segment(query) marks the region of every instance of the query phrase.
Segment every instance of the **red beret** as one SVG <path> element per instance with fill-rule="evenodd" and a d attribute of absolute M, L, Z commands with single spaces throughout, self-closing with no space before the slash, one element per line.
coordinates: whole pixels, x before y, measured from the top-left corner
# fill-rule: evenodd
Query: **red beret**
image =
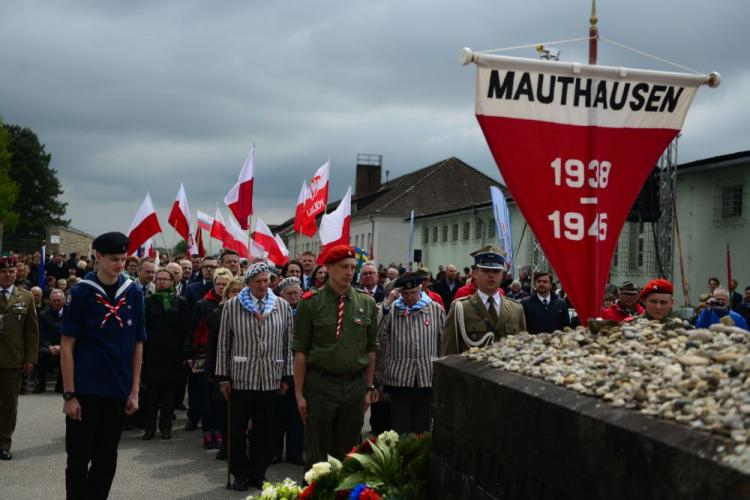
<path fill-rule="evenodd" d="M 326 250 L 319 255 L 317 261 L 318 264 L 328 265 L 347 258 L 355 258 L 355 251 L 353 247 L 349 245 L 340 244 L 332 247 Z"/>
<path fill-rule="evenodd" d="M 0 257 L 0 269 L 6 269 L 15 268 L 16 266 L 16 258 L 13 256 L 8 256 L 4 257 Z"/>
<path fill-rule="evenodd" d="M 673 287 L 672 283 L 664 279 L 654 279 L 647 283 L 643 288 L 641 292 L 640 298 L 643 300 L 649 295 L 653 293 L 657 293 L 673 295 Z"/>

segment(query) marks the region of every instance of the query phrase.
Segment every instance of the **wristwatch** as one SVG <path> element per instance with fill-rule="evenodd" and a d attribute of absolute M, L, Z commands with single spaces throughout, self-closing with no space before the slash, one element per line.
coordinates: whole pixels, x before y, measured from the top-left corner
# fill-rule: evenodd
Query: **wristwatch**
<path fill-rule="evenodd" d="M 65 401 L 69 401 L 77 397 L 76 393 L 74 392 L 64 392 L 63 394 L 63 398 Z"/>

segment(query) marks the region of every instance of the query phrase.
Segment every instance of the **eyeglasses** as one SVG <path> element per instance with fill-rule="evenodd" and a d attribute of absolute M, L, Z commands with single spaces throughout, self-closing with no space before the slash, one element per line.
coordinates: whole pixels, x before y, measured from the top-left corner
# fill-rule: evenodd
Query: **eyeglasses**
<path fill-rule="evenodd" d="M 207 265 L 203 265 L 202 268 L 205 269 L 215 269 L 219 266 Z"/>

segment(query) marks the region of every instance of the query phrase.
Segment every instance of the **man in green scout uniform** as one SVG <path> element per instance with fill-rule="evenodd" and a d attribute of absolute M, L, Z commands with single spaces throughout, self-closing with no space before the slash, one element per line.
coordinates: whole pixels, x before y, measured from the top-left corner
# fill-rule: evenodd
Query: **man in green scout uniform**
<path fill-rule="evenodd" d="M 25 375 L 30 375 L 38 356 L 38 325 L 33 296 L 30 292 L 15 285 L 16 277 L 16 262 L 14 257 L 1 257 L 0 262 L 0 460 L 9 460 L 13 457 L 10 452 L 12 435 L 16 426 L 17 406 L 22 370 Z"/>
<path fill-rule="evenodd" d="M 500 249 L 493 246 L 486 246 L 472 254 L 475 260 L 476 271 L 474 281 L 477 290 L 472 296 L 459 298 L 452 303 L 442 334 L 441 347 L 441 355 L 458 354 L 472 347 L 483 347 L 506 335 L 519 333 L 527 329 L 522 305 L 517 301 L 501 296 L 498 290 L 505 265 L 505 260 Z"/>
<path fill-rule="evenodd" d="M 365 292 L 355 289 L 351 285 L 356 265 L 354 249 L 348 245 L 337 245 L 326 251 L 318 258 L 318 262 L 327 266 L 329 277 L 325 287 L 307 292 L 297 306 L 292 347 L 295 354 L 294 371 L 295 394 L 299 411 L 305 426 L 305 459 L 307 469 L 317 462 L 325 461 L 329 454 L 342 459 L 359 440 L 365 411 L 377 398 L 373 383 L 377 342 L 377 309 L 374 299 Z"/>

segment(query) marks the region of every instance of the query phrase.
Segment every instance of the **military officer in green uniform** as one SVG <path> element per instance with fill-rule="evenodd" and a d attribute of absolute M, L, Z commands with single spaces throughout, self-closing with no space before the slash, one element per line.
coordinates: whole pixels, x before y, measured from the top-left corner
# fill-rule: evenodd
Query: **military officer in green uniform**
<path fill-rule="evenodd" d="M 377 398 L 373 383 L 378 332 L 376 303 L 370 295 L 351 286 L 356 264 L 354 249 L 348 245 L 337 245 L 326 251 L 318 259 L 319 263 L 326 265 L 329 277 L 326 285 L 319 289 L 307 292 L 299 303 L 295 320 L 292 348 L 295 354 L 294 369 L 295 396 L 300 414 L 305 426 L 305 461 L 308 469 L 316 462 L 325 461 L 329 454 L 342 459 L 359 440 L 365 411 Z"/>
<path fill-rule="evenodd" d="M 15 285 L 16 275 L 16 262 L 14 257 L 1 257 L 0 262 L 0 460 L 10 460 L 12 456 L 10 451 L 13 433 L 16 425 L 17 406 L 22 370 L 25 375 L 30 374 L 37 359 L 38 349 L 38 325 L 33 296 L 30 292 Z"/>
<path fill-rule="evenodd" d="M 527 329 L 522 305 L 517 301 L 502 296 L 498 290 L 505 266 L 505 259 L 501 250 L 493 246 L 487 246 L 471 254 L 474 256 L 476 271 L 474 281 L 477 290 L 472 296 L 459 298 L 452 303 L 442 334 L 441 347 L 441 355 L 458 354 L 472 347 L 483 347 L 506 335 L 519 333 Z"/>

